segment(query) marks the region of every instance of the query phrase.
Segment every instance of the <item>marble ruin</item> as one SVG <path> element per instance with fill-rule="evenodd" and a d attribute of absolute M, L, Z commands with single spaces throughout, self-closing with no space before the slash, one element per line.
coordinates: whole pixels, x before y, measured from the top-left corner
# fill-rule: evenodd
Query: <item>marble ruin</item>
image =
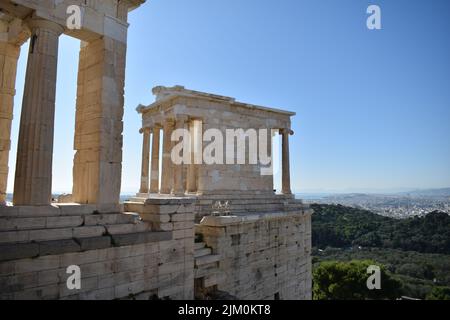
<path fill-rule="evenodd" d="M 293 113 L 239 102 L 232 98 L 189 90 L 179 86 L 154 88 L 155 102 L 149 106 L 139 106 L 137 110 L 142 117 L 142 164 L 141 182 L 136 196 L 120 204 L 125 71 L 128 13 L 143 4 L 145 0 L 47 0 L 8 0 L 0 2 L 0 299 L 189 299 L 222 298 L 255 299 L 311 299 L 311 209 L 293 196 L 290 184 L 289 138 Z M 63 33 L 81 40 L 77 91 L 72 194 L 56 201 L 52 199 L 52 167 L 58 39 Z M 21 45 L 30 40 L 30 45 L 19 131 L 14 189 L 12 206 L 6 205 L 6 195 L 13 109 L 17 63 Z M 274 190 L 273 175 L 266 163 L 251 161 L 255 145 L 249 143 L 252 129 L 269 159 L 273 159 L 272 133 L 279 132 L 282 137 L 282 190 L 278 193 Z M 66 22 L 69 4 L 82 7 L 83 17 L 80 29 L 68 29 Z M 173 160 L 175 144 L 174 133 L 181 129 L 191 134 L 181 136 L 180 164 Z M 80 267 L 81 288 L 69 287 L 69 268 Z M 212 163 L 205 158 L 206 149 L 213 142 L 222 147 L 223 156 L 216 150 L 212 153 L 216 161 Z M 237 148 L 215 138 L 208 137 L 208 132 L 213 132 L 237 143 Z M 235 132 L 230 139 L 228 129 Z"/>

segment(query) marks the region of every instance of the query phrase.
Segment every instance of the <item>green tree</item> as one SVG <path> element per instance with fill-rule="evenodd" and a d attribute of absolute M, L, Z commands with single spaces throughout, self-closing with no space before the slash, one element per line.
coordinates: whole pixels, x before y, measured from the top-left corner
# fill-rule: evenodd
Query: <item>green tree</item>
<path fill-rule="evenodd" d="M 432 290 L 426 297 L 427 300 L 450 300 L 450 287 L 434 287 Z"/>
<path fill-rule="evenodd" d="M 401 283 L 393 278 L 386 272 L 385 267 L 371 260 L 353 260 L 349 262 L 326 261 L 321 263 L 313 272 L 313 298 L 316 300 L 355 300 L 378 299 L 394 299 L 401 296 Z M 367 287 L 367 279 L 371 275 L 367 273 L 367 268 L 371 265 L 379 265 L 381 273 L 381 290 L 369 290 Z"/>

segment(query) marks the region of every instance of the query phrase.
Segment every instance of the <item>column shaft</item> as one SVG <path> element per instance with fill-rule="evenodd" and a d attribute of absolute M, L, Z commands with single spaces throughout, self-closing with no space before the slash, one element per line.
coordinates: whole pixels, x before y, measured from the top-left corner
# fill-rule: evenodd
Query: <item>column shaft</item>
<path fill-rule="evenodd" d="M 185 191 L 185 186 L 183 183 L 184 179 L 183 177 L 185 164 L 173 164 L 174 168 L 174 188 L 173 192 L 175 196 L 180 196 L 184 195 Z M 181 117 L 183 118 L 178 118 L 176 122 L 176 129 L 186 129 L 185 126 L 187 123 L 187 117 Z M 188 138 L 185 134 L 183 137 L 183 145 L 186 145 L 186 142 Z M 183 148 L 183 152 L 185 152 L 190 151 Z M 184 154 L 183 157 L 184 159 Z"/>
<path fill-rule="evenodd" d="M 6 193 L 9 169 L 8 165 L 11 142 L 11 127 L 13 116 L 13 107 L 14 101 L 17 63 L 20 51 L 20 46 L 6 42 L 0 42 L 0 205 L 4 204 L 6 200 Z"/>
<path fill-rule="evenodd" d="M 149 191 L 149 177 L 150 155 L 150 130 L 146 128 L 142 131 L 143 137 L 142 157 L 141 180 L 141 184 L 139 193 L 148 193 Z"/>
<path fill-rule="evenodd" d="M 151 180 L 150 193 L 158 193 L 159 191 L 159 166 L 160 162 L 159 158 L 160 142 L 160 127 L 157 126 L 153 128 L 152 141 L 152 149 L 151 172 Z"/>
<path fill-rule="evenodd" d="M 191 139 L 190 144 L 191 142 L 190 155 L 190 164 L 188 164 L 187 173 L 187 192 L 192 193 L 197 191 L 196 174 L 196 166 L 194 162 L 194 152 L 196 145 L 196 139 L 198 139 L 198 135 L 194 133 L 196 129 L 195 126 L 195 121 L 191 121 L 189 124 L 189 130 L 191 135 Z"/>
<path fill-rule="evenodd" d="M 100 212 L 115 212 L 120 209 L 119 203 L 120 199 L 122 164 L 123 126 L 125 73 L 126 50 L 126 43 L 105 36 L 88 42 L 82 42 L 79 63 L 74 146 L 76 153 L 74 157 L 73 178 L 73 196 L 74 202 L 85 204 L 96 204 Z"/>
<path fill-rule="evenodd" d="M 173 164 L 171 160 L 171 152 L 172 146 L 171 137 L 173 130 L 174 122 L 171 120 L 167 120 L 164 124 L 163 128 L 164 134 L 163 140 L 162 173 L 161 194 L 170 194 L 172 190 L 173 186 L 174 175 L 173 168 Z"/>
<path fill-rule="evenodd" d="M 47 205 L 51 203 L 52 170 L 52 161 L 54 130 L 55 100 L 57 69 L 58 47 L 59 36 L 63 30 L 60 26 L 54 23 L 42 20 L 33 20 L 29 23 L 32 33 L 26 75 L 19 134 L 14 194 L 14 205 Z"/>
<path fill-rule="evenodd" d="M 287 129 L 284 129 L 281 131 L 282 135 L 282 193 L 285 194 L 292 194 L 291 190 L 290 179 L 290 170 L 289 147 L 289 135 L 291 134 L 291 130 Z"/>

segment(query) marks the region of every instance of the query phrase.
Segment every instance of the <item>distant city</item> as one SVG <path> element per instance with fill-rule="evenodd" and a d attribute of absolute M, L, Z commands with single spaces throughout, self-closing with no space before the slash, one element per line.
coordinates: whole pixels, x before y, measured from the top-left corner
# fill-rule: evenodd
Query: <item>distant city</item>
<path fill-rule="evenodd" d="M 314 203 L 321 204 L 339 204 L 345 206 L 353 207 L 370 211 L 380 215 L 400 219 L 417 216 L 423 216 L 431 212 L 436 211 L 446 212 L 450 214 L 450 188 L 445 188 L 441 189 L 430 189 L 388 194 L 358 193 L 297 193 L 296 198 L 301 199 L 306 203 L 310 204 Z M 131 193 L 124 193 L 120 196 L 122 202 L 135 195 Z M 7 201 L 10 205 L 12 201 L 12 194 L 7 194 Z M 59 194 L 53 195 L 56 199 Z"/>
<path fill-rule="evenodd" d="M 421 190 L 391 194 L 376 194 L 360 193 L 338 194 L 296 194 L 297 198 L 303 199 L 305 203 L 332 204 L 338 204 L 368 210 L 377 214 L 394 218 L 401 219 L 417 216 L 423 216 L 431 212 L 436 211 L 446 212 L 450 214 L 450 188 L 434 189 Z"/>

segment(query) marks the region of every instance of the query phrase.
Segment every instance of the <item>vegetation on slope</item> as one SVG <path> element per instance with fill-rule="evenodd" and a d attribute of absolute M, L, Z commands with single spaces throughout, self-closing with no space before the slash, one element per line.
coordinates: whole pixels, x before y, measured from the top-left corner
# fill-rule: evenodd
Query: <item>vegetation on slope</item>
<path fill-rule="evenodd" d="M 424 217 L 399 220 L 380 216 L 368 211 L 336 205 L 311 205 L 315 211 L 312 219 L 314 278 L 314 287 L 313 294 L 315 299 L 383 299 L 404 296 L 423 299 L 450 299 L 450 216 L 445 213 L 434 212 Z M 365 287 L 368 275 L 363 268 L 368 261 L 383 268 L 383 276 L 396 287 L 375 295 Z"/>
<path fill-rule="evenodd" d="M 380 216 L 369 211 L 337 205 L 319 205 L 315 204 L 311 207 L 315 210 L 312 219 L 312 236 L 313 246 L 320 248 L 331 247 L 348 247 L 352 246 L 375 247 L 398 249 L 428 253 L 437 253 L 450 254 L 450 215 L 442 212 L 433 212 L 423 217 L 417 217 L 401 220 Z"/>
<path fill-rule="evenodd" d="M 397 280 L 392 278 L 383 266 L 381 266 L 380 285 L 380 290 L 369 290 L 367 286 L 367 268 L 372 265 L 376 265 L 376 262 L 368 260 L 360 261 L 355 260 L 348 262 L 337 262 L 329 261 L 321 263 L 318 267 L 314 269 L 313 276 L 314 280 L 313 285 L 313 298 L 316 300 L 344 300 L 387 299 L 395 299 L 401 296 L 401 283 Z"/>

